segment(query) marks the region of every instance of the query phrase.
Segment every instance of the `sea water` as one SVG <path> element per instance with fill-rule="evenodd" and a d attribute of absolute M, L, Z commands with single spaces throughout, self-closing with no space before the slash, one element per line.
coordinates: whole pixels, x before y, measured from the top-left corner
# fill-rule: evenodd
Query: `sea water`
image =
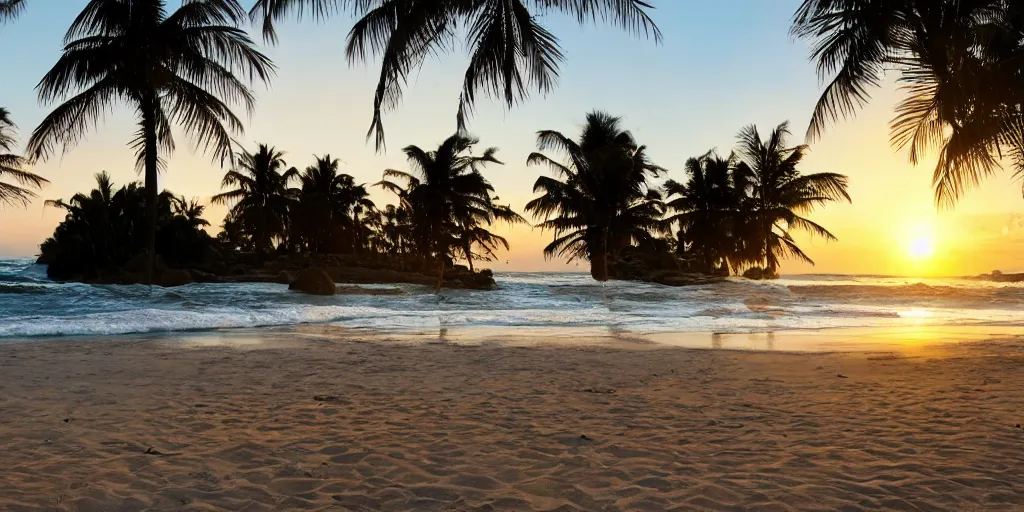
<path fill-rule="evenodd" d="M 803 275 L 761 283 L 733 277 L 723 283 L 688 287 L 670 287 L 647 283 L 616 281 L 597 283 L 584 273 L 496 273 L 499 291 L 445 290 L 438 294 L 430 287 L 415 285 L 361 285 L 365 288 L 390 290 L 388 294 L 344 294 L 327 297 L 299 294 L 280 284 L 260 283 L 192 284 L 172 289 L 139 285 L 94 285 L 52 282 L 46 278 L 45 267 L 24 259 L 0 260 L 0 338 L 100 335 L 263 327 L 314 323 L 379 332 L 412 333 L 451 328 L 521 329 L 537 333 L 549 328 L 607 329 L 621 334 L 660 334 L 677 332 L 752 333 L 842 327 L 965 326 L 1024 326 L 1024 284 L 995 283 L 962 279 L 921 279 L 869 276 Z"/>

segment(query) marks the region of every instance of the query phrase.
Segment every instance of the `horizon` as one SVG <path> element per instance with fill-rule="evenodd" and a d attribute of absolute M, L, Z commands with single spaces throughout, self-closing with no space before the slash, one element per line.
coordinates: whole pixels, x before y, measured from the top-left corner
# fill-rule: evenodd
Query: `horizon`
<path fill-rule="evenodd" d="M 481 139 L 481 147 L 497 146 L 504 165 L 484 170 L 501 200 L 521 212 L 540 170 L 524 166 L 537 130 L 551 128 L 574 137 L 587 111 L 600 108 L 623 118 L 623 123 L 649 151 L 655 163 L 669 169 L 668 177 L 682 180 L 684 160 L 714 148 L 727 155 L 740 128 L 753 123 L 764 133 L 785 119 L 791 121 L 794 144 L 799 143 L 821 89 L 804 44 L 789 37 L 789 22 L 799 0 L 754 5 L 740 0 L 693 5 L 661 4 L 652 14 L 666 36 L 661 47 L 602 25 L 580 27 L 564 19 L 554 17 L 550 28 L 561 38 L 567 56 L 557 88 L 546 97 L 536 96 L 508 110 L 495 100 L 480 101 L 468 130 Z M 782 263 L 782 275 L 889 275 L 895 277 L 957 277 L 1017 269 L 1024 244 L 1024 213 L 1019 182 L 1003 171 L 967 193 L 953 211 L 938 211 L 932 201 L 930 177 L 935 155 L 914 167 L 888 144 L 892 105 L 901 97 L 890 79 L 855 119 L 837 123 L 816 142 L 801 169 L 805 173 L 829 171 L 849 175 L 853 205 L 832 204 L 810 215 L 840 238 L 836 244 L 796 237 L 818 267 L 789 260 Z M 430 60 L 412 79 L 401 107 L 385 115 L 388 150 L 381 155 L 364 139 L 378 62 L 348 67 L 341 52 L 351 19 L 340 17 L 324 23 L 283 24 L 278 45 L 266 47 L 255 28 L 250 31 L 279 68 L 269 90 L 257 88 L 257 104 L 242 140 L 246 149 L 262 141 L 286 151 L 288 163 L 301 169 L 326 152 L 343 161 L 342 171 L 365 183 L 375 183 L 385 168 L 407 169 L 400 148 L 408 144 L 430 147 L 454 130 L 455 100 L 465 59 L 461 52 Z M 52 183 L 27 208 L 3 207 L 0 229 L 0 257 L 31 257 L 63 216 L 62 211 L 42 208 L 42 199 L 64 198 L 92 188 L 93 174 L 107 169 L 119 185 L 138 178 L 127 142 L 132 129 L 128 111 L 119 107 L 74 149 L 32 168 Z M 56 60 L 64 31 L 85 1 L 73 0 L 48 11 L 32 5 L 16 23 L 0 27 L 0 39 L 25 41 L 24 62 L 0 87 L 0 97 L 18 125 L 20 146 L 48 109 L 35 103 L 34 85 Z M 168 172 L 161 176 L 161 187 L 210 204 L 224 171 L 184 142 L 168 161 Z M 576 265 L 542 258 L 541 249 L 550 239 L 550 233 L 501 226 L 496 232 L 508 236 L 512 249 L 487 266 L 499 271 L 577 272 Z M 227 208 L 209 207 L 205 216 L 217 231 Z M 636 67 L 632 73 L 608 73 L 608 63 L 628 60 Z M 393 196 L 372 188 L 372 199 L 380 206 L 394 202 Z M 919 238 L 928 241 L 924 249 L 916 248 Z"/>

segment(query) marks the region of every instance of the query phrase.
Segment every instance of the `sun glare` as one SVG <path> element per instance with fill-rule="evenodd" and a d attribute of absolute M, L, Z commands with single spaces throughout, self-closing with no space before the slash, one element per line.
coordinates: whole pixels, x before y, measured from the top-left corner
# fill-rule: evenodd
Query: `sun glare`
<path fill-rule="evenodd" d="M 908 249 L 909 255 L 914 259 L 918 259 L 918 260 L 930 258 L 934 253 L 934 244 L 933 240 L 930 236 L 923 235 L 912 238 L 910 241 Z"/>

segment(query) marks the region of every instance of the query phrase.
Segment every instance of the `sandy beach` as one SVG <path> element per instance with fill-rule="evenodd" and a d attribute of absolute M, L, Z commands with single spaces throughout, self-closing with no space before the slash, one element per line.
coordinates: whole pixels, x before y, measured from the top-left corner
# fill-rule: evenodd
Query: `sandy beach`
<path fill-rule="evenodd" d="M 654 344 L 507 345 L 488 343 L 471 346 L 365 341 L 302 328 L 261 333 L 41 340 L 0 344 L 0 510 L 433 510 L 1024 510 L 1024 393 L 1024 339 L 1009 337 L 981 342 L 914 346 L 905 350 L 831 353 L 784 353 L 672 348 Z"/>

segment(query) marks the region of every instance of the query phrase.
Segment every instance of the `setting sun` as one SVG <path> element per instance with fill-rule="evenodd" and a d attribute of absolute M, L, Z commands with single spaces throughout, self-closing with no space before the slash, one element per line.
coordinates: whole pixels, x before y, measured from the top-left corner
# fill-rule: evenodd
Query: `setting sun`
<path fill-rule="evenodd" d="M 922 235 L 911 239 L 908 249 L 909 255 L 914 259 L 927 259 L 934 255 L 934 241 L 930 236 Z"/>

